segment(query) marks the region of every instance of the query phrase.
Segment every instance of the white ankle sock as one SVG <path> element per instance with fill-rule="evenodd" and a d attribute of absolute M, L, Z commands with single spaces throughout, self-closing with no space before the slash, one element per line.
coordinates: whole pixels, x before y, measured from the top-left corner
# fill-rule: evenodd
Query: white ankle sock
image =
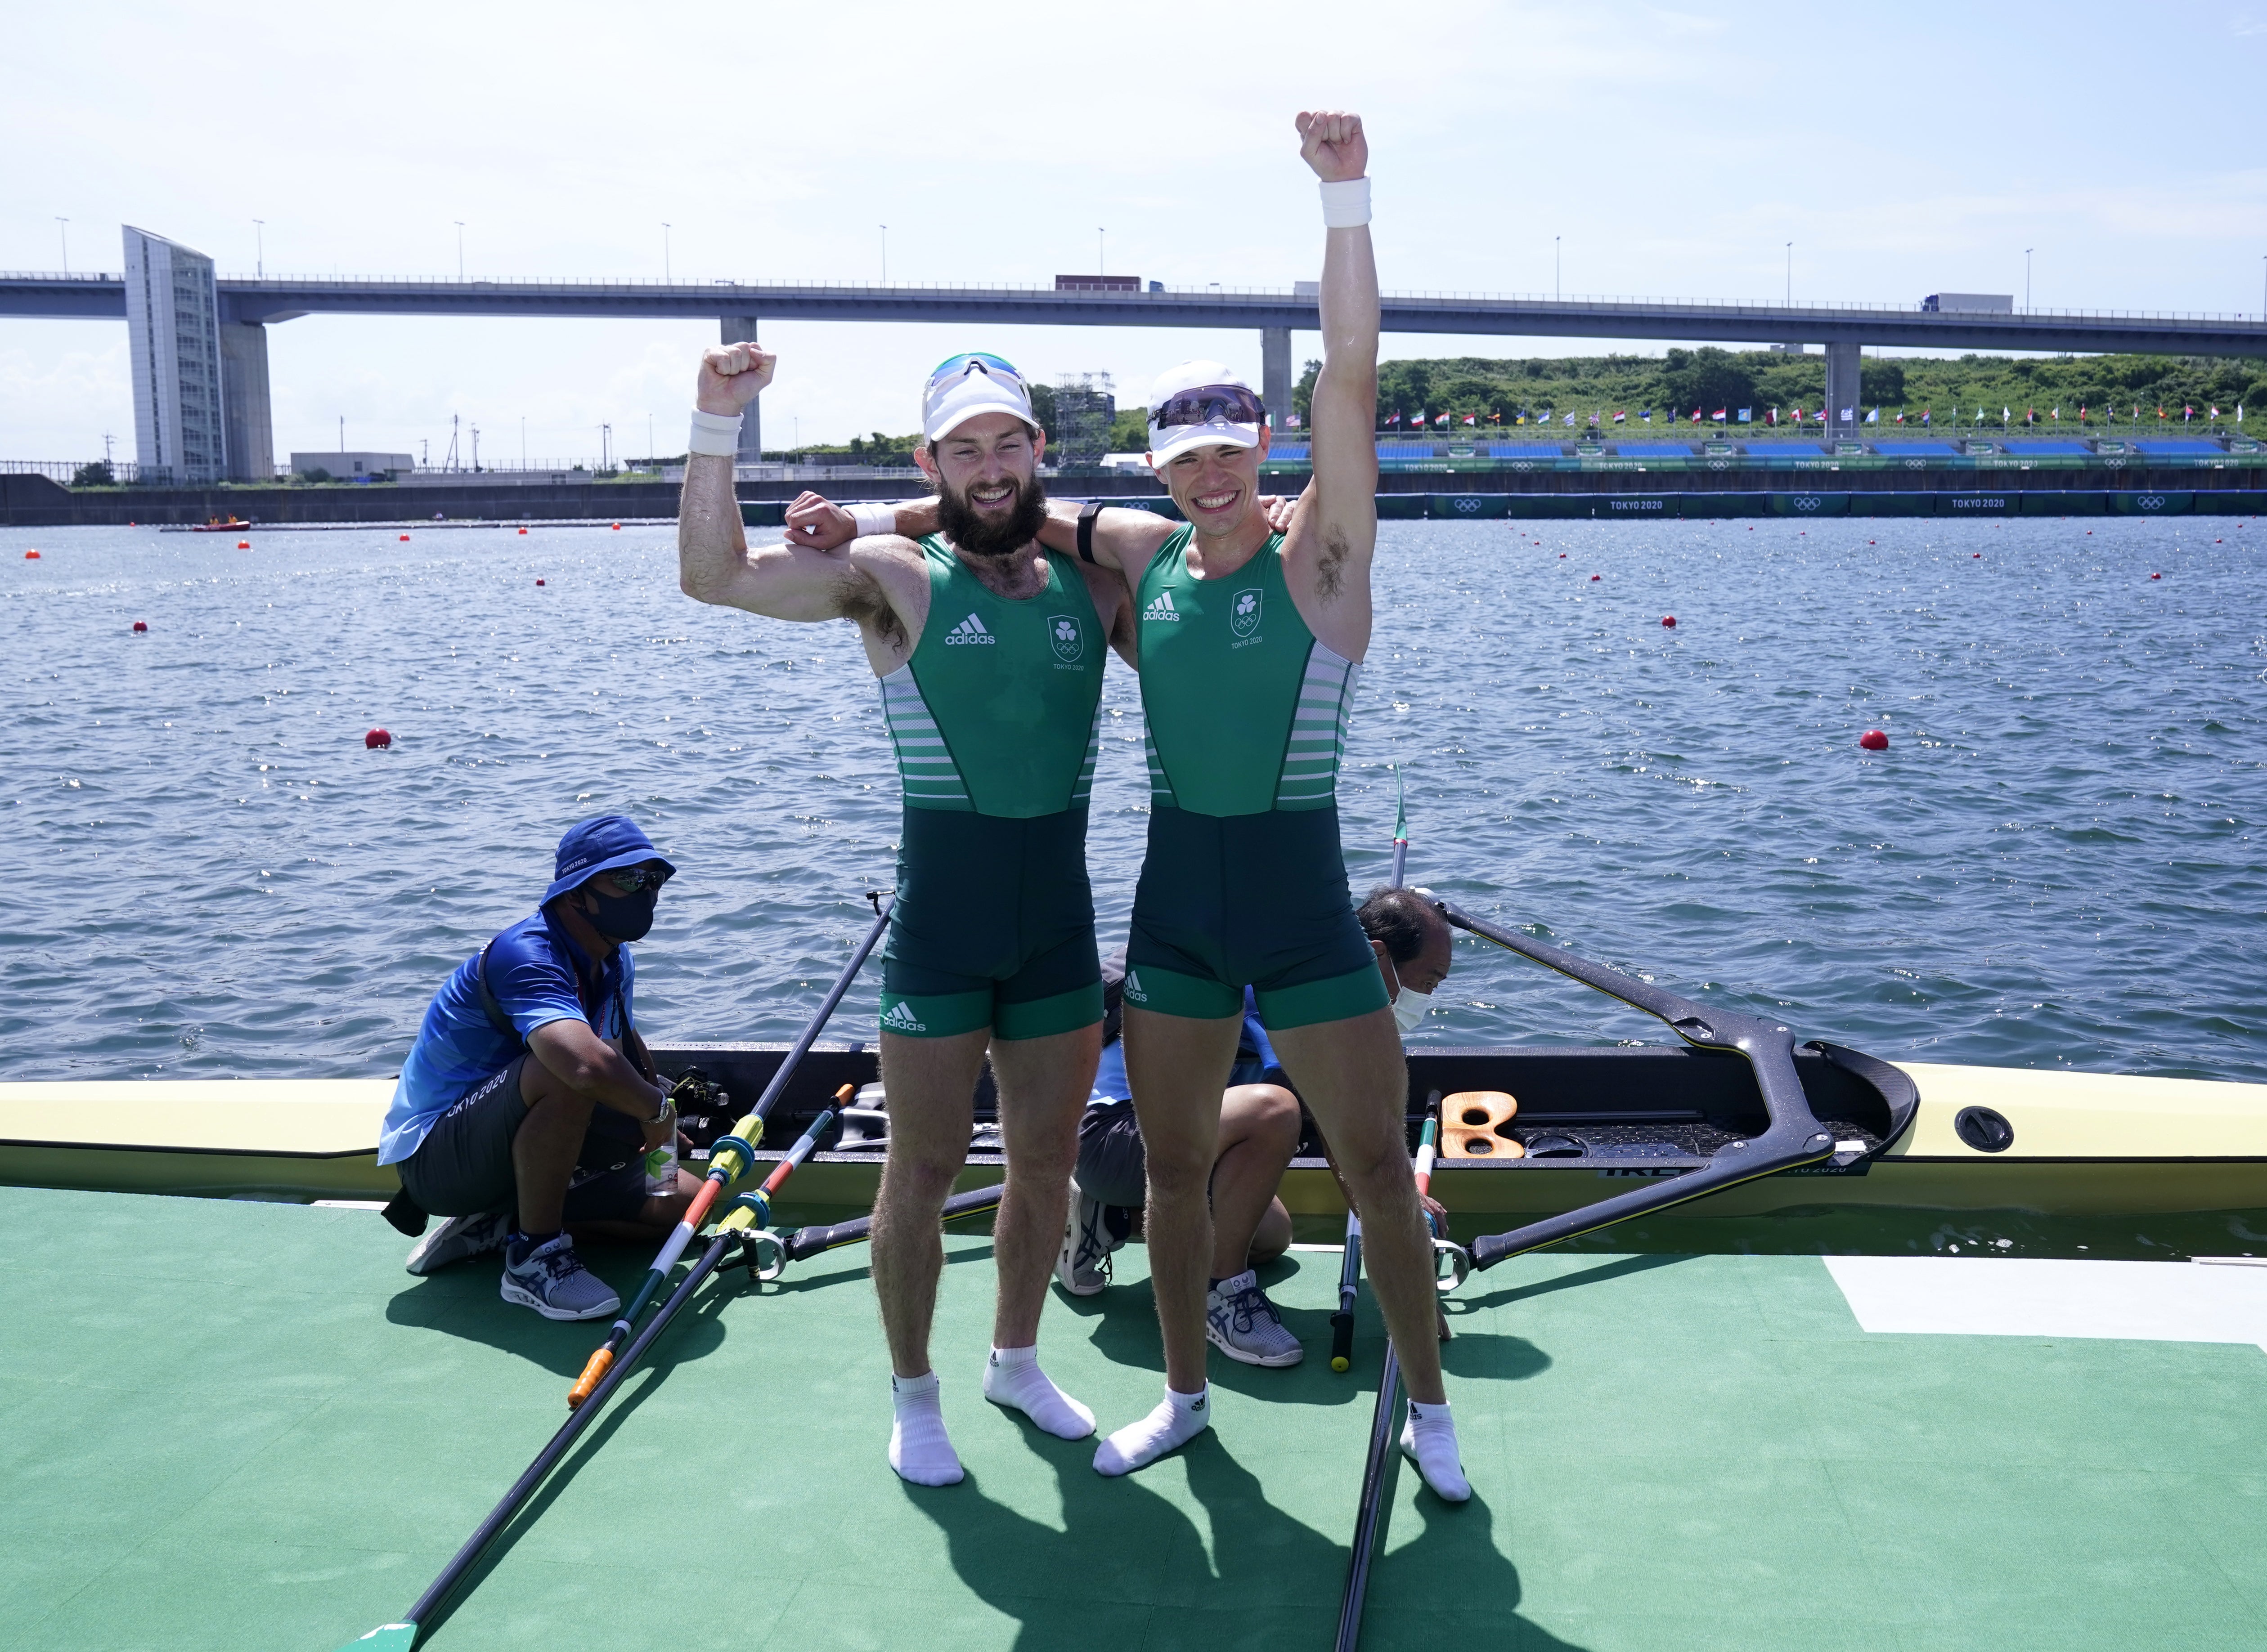
<path fill-rule="evenodd" d="M 1144 1418 L 1113 1433 L 1097 1450 L 1094 1464 L 1097 1472 L 1107 1476 L 1119 1476 L 1144 1466 L 1193 1438 L 1209 1425 L 1209 1386 L 1193 1394 L 1182 1394 L 1168 1388 L 1163 1401 Z"/>
<path fill-rule="evenodd" d="M 1449 1404 L 1425 1405 L 1412 1400 L 1408 1402 L 1407 1417 L 1399 1441 L 1401 1451 L 1415 1463 L 1426 1482 L 1442 1500 L 1456 1503 L 1469 1499 L 1472 1491 L 1463 1473 Z"/>
<path fill-rule="evenodd" d="M 890 1465 L 906 1481 L 935 1488 L 957 1483 L 964 1478 L 964 1470 L 947 1435 L 942 1414 L 938 1378 L 933 1371 L 914 1378 L 892 1378 L 893 1426 L 889 1450 Z"/>
<path fill-rule="evenodd" d="M 993 1349 L 984 1373 L 983 1392 L 987 1399 L 1003 1407 L 1021 1410 L 1045 1431 L 1067 1440 L 1084 1438 L 1096 1430 L 1092 1411 L 1062 1392 L 1039 1368 L 1035 1346 L 1017 1349 Z"/>

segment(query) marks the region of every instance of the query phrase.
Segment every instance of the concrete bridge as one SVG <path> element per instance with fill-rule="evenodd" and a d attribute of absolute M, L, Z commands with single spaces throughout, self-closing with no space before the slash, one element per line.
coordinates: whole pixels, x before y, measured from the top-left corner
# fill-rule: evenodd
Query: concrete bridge
<path fill-rule="evenodd" d="M 230 428 L 264 434 L 269 407 L 265 327 L 312 313 L 716 319 L 725 343 L 755 337 L 758 319 L 1252 329 L 1262 333 L 1263 395 L 1272 408 L 1291 402 L 1291 332 L 1320 328 L 1311 289 L 1044 290 L 997 286 L 831 285 L 634 281 L 442 281 L 381 277 L 282 277 L 217 280 L 224 395 Z M 2056 311 L 1933 311 L 1889 305 L 1719 303 L 1673 299 L 1515 296 L 1449 293 L 1385 294 L 1382 322 L 1387 333 L 1823 345 L 1830 411 L 1857 408 L 1861 346 L 1955 350 L 2267 356 L 2267 319 L 2249 316 Z M 116 274 L 0 274 L 0 317 L 124 320 L 125 278 Z M 743 433 L 744 457 L 760 451 L 760 431 L 752 409 Z"/>

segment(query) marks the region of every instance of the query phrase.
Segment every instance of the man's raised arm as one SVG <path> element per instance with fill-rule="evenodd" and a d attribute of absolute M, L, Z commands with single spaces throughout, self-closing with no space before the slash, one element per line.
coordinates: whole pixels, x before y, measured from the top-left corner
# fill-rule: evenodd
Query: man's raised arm
<path fill-rule="evenodd" d="M 1302 157 L 1322 180 L 1327 240 L 1318 297 L 1325 355 L 1311 398 L 1313 480 L 1302 505 L 1306 531 L 1316 538 L 1293 550 L 1344 565 L 1346 575 L 1365 570 L 1375 546 L 1377 466 L 1375 429 L 1381 302 L 1368 222 L 1366 138 L 1358 114 L 1324 111 L 1297 116 Z M 1350 581 L 1319 578 L 1317 593 L 1325 599 Z"/>
<path fill-rule="evenodd" d="M 868 583 L 840 553 L 794 545 L 773 545 L 749 552 L 733 482 L 739 415 L 773 377 L 776 358 L 752 342 L 708 348 L 703 354 L 697 383 L 693 433 L 680 501 L 679 528 L 680 587 L 686 595 L 708 603 L 732 606 L 780 619 L 817 621 L 845 617 L 850 588 Z"/>

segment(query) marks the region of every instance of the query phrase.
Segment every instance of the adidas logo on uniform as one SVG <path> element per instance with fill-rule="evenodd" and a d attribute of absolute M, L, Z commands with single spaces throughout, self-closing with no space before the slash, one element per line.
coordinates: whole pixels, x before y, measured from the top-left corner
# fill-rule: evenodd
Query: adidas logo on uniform
<path fill-rule="evenodd" d="M 1172 602 L 1171 592 L 1168 590 L 1163 593 L 1143 610 L 1142 619 L 1176 622 L 1180 618 Z"/>
<path fill-rule="evenodd" d="M 902 1032 L 927 1032 L 926 1025 L 916 1018 L 906 1002 L 901 1000 L 879 1017 L 879 1026 L 884 1028 Z"/>
<path fill-rule="evenodd" d="M 945 639 L 946 645 L 995 645 L 996 638 L 985 628 L 978 616 L 972 612 L 948 633 Z"/>
<path fill-rule="evenodd" d="M 1139 982 L 1138 973 L 1129 970 L 1124 980 L 1123 988 L 1125 998 L 1129 1001 L 1139 1004 L 1146 1004 L 1148 1000 L 1148 996 Z"/>

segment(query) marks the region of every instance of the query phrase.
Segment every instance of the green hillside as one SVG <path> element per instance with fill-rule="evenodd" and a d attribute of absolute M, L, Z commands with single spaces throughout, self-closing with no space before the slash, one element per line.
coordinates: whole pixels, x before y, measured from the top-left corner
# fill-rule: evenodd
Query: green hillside
<path fill-rule="evenodd" d="M 1664 356 L 1619 355 L 1498 360 L 1473 357 L 1388 362 L 1381 365 L 1379 413 L 1382 427 L 1397 412 L 1405 430 L 1417 413 L 1450 413 L 1457 430 L 1469 413 L 1487 428 L 1512 428 L 1519 416 L 1551 410 L 1555 426 L 1571 411 L 1585 427 L 1593 412 L 1607 421 L 1619 410 L 1637 427 L 1640 410 L 1652 409 L 1654 428 L 1665 428 L 1671 411 L 1752 408 L 1755 421 L 1742 435 L 1760 435 L 1774 406 L 1784 423 L 1796 406 L 1814 415 L 1824 400 L 1824 355 L 1701 348 L 1669 350 Z M 2131 422 L 2137 405 L 2143 426 L 2156 428 L 2160 405 L 2178 426 L 2183 406 L 2194 406 L 2197 427 L 2216 404 L 2227 427 L 2241 403 L 2249 432 L 2267 410 L 2267 363 L 2242 359 L 2117 355 L 2027 359 L 1970 355 L 1955 360 L 1867 356 L 1862 365 L 1863 409 L 1880 407 L 1884 425 L 1902 408 L 1911 424 L 1927 408 L 1937 425 L 1974 421 L 1979 406 L 1995 427 L 2005 406 L 2017 423 L 2033 410 L 2043 424 L 2059 406 L 2059 428 L 2075 429 L 2083 406 L 2089 426 L 2100 425 L 2110 407 L 2121 429 Z M 1310 361 L 1294 394 L 1295 409 L 1305 424 L 1317 363 Z"/>

